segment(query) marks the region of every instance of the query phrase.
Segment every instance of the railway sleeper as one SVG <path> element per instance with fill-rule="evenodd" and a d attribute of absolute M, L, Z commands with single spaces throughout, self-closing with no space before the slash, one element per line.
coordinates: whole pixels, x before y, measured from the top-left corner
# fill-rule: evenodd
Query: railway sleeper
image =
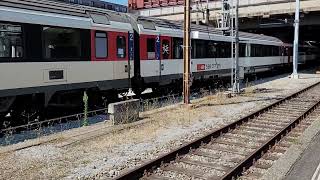
<path fill-rule="evenodd" d="M 187 164 L 200 166 L 209 168 L 214 169 L 218 171 L 225 172 L 233 167 L 217 164 L 219 163 L 206 162 L 202 162 L 198 160 L 194 160 L 189 158 L 183 158 L 178 161 L 181 162 L 182 162 Z"/>
<path fill-rule="evenodd" d="M 171 164 L 168 166 L 160 169 L 164 171 L 169 171 L 188 176 L 192 178 L 207 179 L 211 178 L 211 176 L 205 176 L 205 173 L 194 168 L 193 169 L 189 168 L 184 168 L 180 167 L 175 164 Z M 219 177 L 218 175 L 217 177 Z"/>
<path fill-rule="evenodd" d="M 232 134 L 228 133 L 228 134 L 223 135 L 223 138 L 233 140 L 246 141 L 251 142 L 249 141 L 254 141 L 258 143 L 262 143 L 266 141 L 267 139 L 264 137 L 260 138 L 262 137 L 253 136 L 253 137 L 238 136 L 240 135 L 237 136 L 237 134 Z"/>
<path fill-rule="evenodd" d="M 270 132 L 268 133 L 278 132 L 278 130 L 272 129 L 265 129 L 261 127 L 258 127 L 250 125 L 244 125 L 239 128 L 250 129 L 254 131 L 261 132 L 259 131 L 264 132 Z"/>
<path fill-rule="evenodd" d="M 279 116 L 280 115 L 274 116 L 276 115 L 269 113 L 271 114 L 265 114 L 258 117 L 263 118 L 270 120 L 276 121 L 280 121 L 279 120 L 281 117 L 281 121 L 284 122 L 290 122 L 292 119 L 293 118 L 289 116 L 289 118 L 287 115 L 283 115 Z"/>
<path fill-rule="evenodd" d="M 277 115 L 287 114 L 296 115 L 300 115 L 304 112 L 302 111 L 296 111 L 288 110 L 286 111 L 280 110 L 274 109 L 276 110 L 272 110 L 268 112 L 273 113 Z"/>
<path fill-rule="evenodd" d="M 249 122 L 254 123 L 258 123 L 272 125 L 279 127 L 283 127 L 289 123 L 287 123 L 279 121 L 272 121 L 258 118 L 256 119 L 255 119 Z"/>
<path fill-rule="evenodd" d="M 269 124 L 261 123 L 249 122 L 245 125 L 251 126 L 250 127 L 265 128 L 276 130 L 279 130 L 283 128 L 283 126 L 271 125 L 267 125 Z"/>
<path fill-rule="evenodd" d="M 231 132 L 233 133 L 242 135 L 253 136 L 260 136 L 262 135 L 266 137 L 272 137 L 272 135 L 268 134 L 264 134 L 259 132 L 253 131 L 248 131 L 241 129 L 236 129 Z"/>
<path fill-rule="evenodd" d="M 215 147 L 212 145 L 208 145 L 206 146 L 205 147 L 205 148 L 220 152 L 223 152 L 230 153 L 242 156 L 246 156 L 247 154 L 248 153 L 243 153 L 244 149 L 242 149 L 241 153 L 240 151 L 239 153 L 238 146 L 236 150 L 235 147 L 231 147 L 227 148 L 223 147 Z"/>
<path fill-rule="evenodd" d="M 247 144 L 234 142 L 230 141 L 222 140 L 216 140 L 215 143 L 229 145 L 233 146 L 237 146 L 249 149 L 254 149 L 260 146 L 257 145 L 250 144 Z"/>
<path fill-rule="evenodd" d="M 268 136 L 272 137 L 273 135 L 271 132 L 267 131 L 260 131 L 260 132 L 255 129 L 250 128 L 246 127 L 241 127 L 241 129 L 237 129 L 237 131 L 240 131 L 244 133 L 248 133 L 258 135 Z"/>

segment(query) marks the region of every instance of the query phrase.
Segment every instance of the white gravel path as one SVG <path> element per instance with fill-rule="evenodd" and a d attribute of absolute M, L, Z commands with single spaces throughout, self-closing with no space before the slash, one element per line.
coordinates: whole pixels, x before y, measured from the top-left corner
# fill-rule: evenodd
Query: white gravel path
<path fill-rule="evenodd" d="M 149 115 L 143 119 L 152 119 L 148 123 L 92 139 L 62 147 L 57 146 L 61 141 L 54 142 L 0 155 L 0 179 L 96 179 L 108 177 L 114 177 L 128 169 L 154 158 L 175 148 L 184 143 L 188 142 L 209 132 L 216 128 L 223 126 L 268 104 L 274 101 L 278 98 L 283 97 L 298 90 L 314 83 L 320 81 L 320 75 L 304 74 L 300 80 L 293 80 L 286 77 L 264 82 L 260 81 L 261 84 L 248 88 L 244 95 L 228 99 L 214 96 L 200 102 L 196 103 L 193 109 L 178 108 Z M 254 93 L 256 88 L 260 89 L 262 93 Z"/>

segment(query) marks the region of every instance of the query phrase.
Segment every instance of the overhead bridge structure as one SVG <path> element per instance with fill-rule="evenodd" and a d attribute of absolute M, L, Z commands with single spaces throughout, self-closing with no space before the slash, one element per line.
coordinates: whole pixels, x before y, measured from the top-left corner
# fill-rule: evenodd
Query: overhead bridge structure
<path fill-rule="evenodd" d="M 239 17 L 248 17 L 246 18 L 261 16 L 267 18 L 272 15 L 289 14 L 293 14 L 295 10 L 295 1 L 291 0 L 239 0 Z M 158 6 L 154 6 L 156 7 L 149 6 L 149 1 L 144 1 L 145 6 L 140 9 L 132 10 L 141 15 L 146 16 L 161 17 L 159 18 L 174 20 L 183 20 L 183 5 L 179 5 L 179 3 L 173 6 L 168 6 L 167 2 L 163 7 L 160 0 Z M 209 19 L 214 21 L 221 10 L 222 5 L 220 0 L 216 0 L 214 1 L 206 1 L 194 2 L 192 5 L 192 10 L 191 17 L 192 21 L 196 21 L 200 14 L 205 9 L 209 9 Z M 301 11 L 305 13 L 320 11 L 320 5 L 319 0 L 301 0 Z M 157 1 L 151 0 L 151 4 Z"/>

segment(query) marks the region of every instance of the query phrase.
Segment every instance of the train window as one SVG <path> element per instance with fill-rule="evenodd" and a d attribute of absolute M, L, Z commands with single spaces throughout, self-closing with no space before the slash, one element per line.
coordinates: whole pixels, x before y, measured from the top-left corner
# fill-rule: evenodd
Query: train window
<path fill-rule="evenodd" d="M 162 51 L 163 59 L 169 59 L 170 55 L 170 42 L 167 40 L 163 40 L 162 43 Z"/>
<path fill-rule="evenodd" d="M 213 41 L 209 41 L 208 44 L 207 48 L 208 52 L 207 51 L 208 55 L 207 53 L 207 58 L 215 58 L 216 56 L 216 49 L 217 51 L 216 46 L 217 43 Z"/>
<path fill-rule="evenodd" d="M 217 58 L 230 58 L 231 56 L 231 43 L 227 42 L 218 42 L 217 45 Z"/>
<path fill-rule="evenodd" d="M 125 58 L 126 56 L 126 40 L 125 36 L 117 36 L 117 57 L 120 58 Z"/>
<path fill-rule="evenodd" d="M 20 25 L 2 24 L 0 24 L 0 57 L 11 58 L 21 58 L 23 55 L 22 29 Z"/>
<path fill-rule="evenodd" d="M 176 59 L 182 59 L 183 57 L 183 42 L 182 38 L 173 38 L 173 58 Z"/>
<path fill-rule="evenodd" d="M 272 52 L 273 54 L 273 56 L 279 56 L 280 54 L 280 47 L 276 46 L 273 46 Z"/>
<path fill-rule="evenodd" d="M 251 57 L 259 57 L 263 56 L 262 54 L 264 53 L 265 49 L 266 48 L 261 45 L 256 44 L 252 44 L 251 47 Z"/>
<path fill-rule="evenodd" d="M 194 40 L 194 41 L 193 45 L 194 43 L 195 53 L 195 58 L 206 58 L 207 56 L 207 44 L 205 40 Z"/>
<path fill-rule="evenodd" d="M 150 59 L 155 59 L 155 39 L 153 38 L 147 38 L 147 58 Z"/>
<path fill-rule="evenodd" d="M 107 53 L 108 46 L 107 39 L 107 33 L 103 32 L 96 32 L 95 35 L 95 50 L 96 54 L 95 52 L 97 58 L 106 58 L 108 54 Z"/>
<path fill-rule="evenodd" d="M 246 53 L 246 44 L 240 43 L 239 48 L 239 57 L 245 57 Z"/>
<path fill-rule="evenodd" d="M 57 28 L 51 27 L 43 27 L 43 32 L 44 52 L 45 58 L 78 58 L 82 57 L 81 35 L 80 30 L 74 29 Z"/>

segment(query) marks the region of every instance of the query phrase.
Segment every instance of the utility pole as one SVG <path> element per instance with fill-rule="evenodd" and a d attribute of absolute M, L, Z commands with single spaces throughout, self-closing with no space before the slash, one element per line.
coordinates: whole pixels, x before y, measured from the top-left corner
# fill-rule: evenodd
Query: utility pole
<path fill-rule="evenodd" d="M 300 10 L 300 0 L 296 0 L 295 20 L 294 27 L 295 31 L 294 32 L 294 43 L 293 62 L 293 72 L 291 76 L 294 79 L 298 79 L 299 77 L 298 73 L 297 72 L 298 64 L 299 52 L 298 48 L 299 42 L 299 28 Z"/>
<path fill-rule="evenodd" d="M 238 10 L 239 4 L 239 0 L 236 0 L 235 13 L 235 75 L 234 90 L 235 88 L 234 93 L 239 93 L 240 91 L 240 86 L 239 67 L 239 8 Z"/>
<path fill-rule="evenodd" d="M 183 84 L 183 96 L 185 105 L 190 103 L 190 60 L 190 17 L 190 0 L 185 0 L 184 3 L 184 40 L 183 44 L 184 54 L 183 56 L 184 60 L 184 65 Z"/>
<path fill-rule="evenodd" d="M 231 11 L 232 9 L 231 17 L 231 31 L 232 45 L 231 49 L 232 57 L 232 73 L 231 77 L 232 85 L 232 91 L 234 94 L 238 94 L 240 91 L 240 85 L 239 68 L 240 70 L 239 63 L 239 19 L 238 21 L 239 15 L 238 17 L 239 12 L 238 10 L 239 4 L 239 0 L 236 0 L 235 8 L 234 9 L 233 1 L 231 1 Z"/>

